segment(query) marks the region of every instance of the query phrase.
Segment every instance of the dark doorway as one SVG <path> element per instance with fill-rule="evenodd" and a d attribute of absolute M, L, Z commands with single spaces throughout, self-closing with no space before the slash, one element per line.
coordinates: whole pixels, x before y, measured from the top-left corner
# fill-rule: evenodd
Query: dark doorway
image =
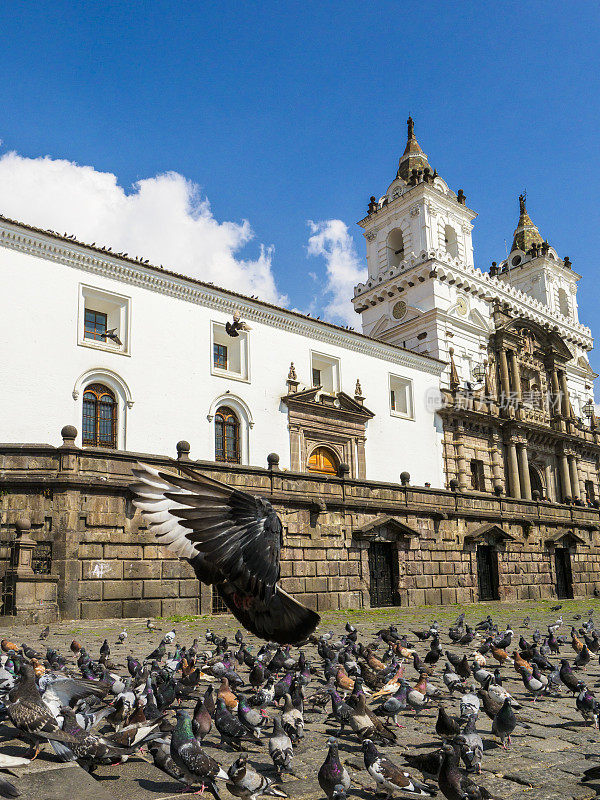
<path fill-rule="evenodd" d="M 544 498 L 544 491 L 542 482 L 539 473 L 535 467 L 529 466 L 529 472 L 532 495 L 534 490 L 539 493 L 539 498 Z"/>
<path fill-rule="evenodd" d="M 369 549 L 370 600 L 371 607 L 391 606 L 396 604 L 396 592 L 395 588 L 397 569 L 397 549 L 394 543 L 388 542 L 371 542 Z"/>
<path fill-rule="evenodd" d="M 555 548 L 556 589 L 557 597 L 563 599 L 568 599 L 573 598 L 573 587 L 570 552 L 567 547 Z"/>
<path fill-rule="evenodd" d="M 498 554 L 496 550 L 493 546 L 487 545 L 479 545 L 476 552 L 479 594 L 479 600 L 484 601 L 495 600 L 499 600 Z"/>

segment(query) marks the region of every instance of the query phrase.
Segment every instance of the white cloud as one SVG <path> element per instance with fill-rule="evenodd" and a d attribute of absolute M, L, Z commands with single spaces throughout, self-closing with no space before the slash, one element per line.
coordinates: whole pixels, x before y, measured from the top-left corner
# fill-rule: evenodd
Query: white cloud
<path fill-rule="evenodd" d="M 198 186 L 177 173 L 171 172 L 138 181 L 128 194 L 118 183 L 116 176 L 68 161 L 49 158 L 26 158 L 10 151 L 0 157 L 0 213 L 34 226 L 72 234 L 78 239 L 149 259 L 151 263 L 206 281 L 272 302 L 285 305 L 288 299 L 278 292 L 272 271 L 273 248 L 260 245 L 258 257 L 251 259 L 238 258 L 237 254 L 254 236 L 249 222 L 218 222 L 213 215 L 208 200 L 202 196 Z"/>
<path fill-rule="evenodd" d="M 359 282 L 366 280 L 367 271 L 359 258 L 352 238 L 345 223 L 337 218 L 316 222 L 308 221 L 311 232 L 308 242 L 308 255 L 324 257 L 327 275 L 324 291 L 327 300 L 324 310 L 324 318 L 356 327 L 358 319 L 351 303 L 354 286 Z"/>

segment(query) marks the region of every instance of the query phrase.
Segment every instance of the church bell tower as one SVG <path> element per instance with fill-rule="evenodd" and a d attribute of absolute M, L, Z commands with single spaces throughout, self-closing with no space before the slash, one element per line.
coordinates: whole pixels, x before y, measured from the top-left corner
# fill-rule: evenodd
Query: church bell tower
<path fill-rule="evenodd" d="M 456 195 L 432 167 L 415 136 L 413 119 L 409 116 L 407 141 L 394 179 L 383 196 L 370 198 L 367 216 L 358 223 L 362 227 L 367 245 L 368 280 L 355 288 L 353 302 L 355 309 L 361 316 L 364 333 L 391 343 L 438 355 L 435 332 L 425 345 L 426 331 L 422 329 L 412 337 L 415 341 L 407 344 L 406 327 L 410 320 L 436 310 L 439 304 L 435 285 L 423 278 L 423 270 L 429 275 L 436 259 L 462 266 L 473 266 L 472 223 L 477 214 L 467 207 L 464 192 L 459 189 Z"/>

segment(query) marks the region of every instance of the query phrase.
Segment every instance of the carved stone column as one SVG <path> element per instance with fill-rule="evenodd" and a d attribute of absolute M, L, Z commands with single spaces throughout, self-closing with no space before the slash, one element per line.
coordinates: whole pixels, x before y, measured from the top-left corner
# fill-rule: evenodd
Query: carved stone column
<path fill-rule="evenodd" d="M 567 458 L 568 464 L 571 487 L 571 496 L 574 500 L 578 500 L 581 498 L 576 456 L 573 454 L 569 454 Z"/>
<path fill-rule="evenodd" d="M 546 495 L 548 499 L 558 503 L 558 498 L 556 495 L 554 475 L 554 471 L 551 464 L 547 463 L 545 467 L 546 487 Z"/>
<path fill-rule="evenodd" d="M 454 435 L 457 469 L 457 477 L 460 489 L 467 489 L 467 464 L 464 450 L 463 433 L 462 429 L 456 430 Z"/>
<path fill-rule="evenodd" d="M 513 382 L 513 386 L 516 397 L 518 403 L 521 403 L 522 399 L 522 395 L 519 364 L 516 352 L 512 349 L 510 353 Z"/>
<path fill-rule="evenodd" d="M 511 390 L 510 387 L 510 381 L 507 357 L 506 349 L 503 346 L 499 351 L 499 363 L 500 371 L 501 395 L 504 395 L 507 399 L 510 395 Z"/>
<path fill-rule="evenodd" d="M 515 442 L 511 440 L 506 444 L 507 454 L 509 486 L 509 490 L 512 497 L 519 499 L 521 498 L 521 487 L 520 483 L 519 470 L 516 447 Z"/>
<path fill-rule="evenodd" d="M 561 413 L 560 388 L 558 373 L 555 367 L 553 367 L 550 374 L 551 382 L 551 416 L 556 416 Z"/>
<path fill-rule="evenodd" d="M 560 376 L 561 402 L 561 411 L 562 415 L 565 419 L 569 419 L 571 416 L 571 408 L 570 404 L 566 372 L 561 369 Z"/>
<path fill-rule="evenodd" d="M 366 479 L 366 465 L 365 438 L 359 437 L 356 439 L 357 475 L 358 479 Z"/>
<path fill-rule="evenodd" d="M 499 437 L 495 437 L 492 439 L 491 450 L 491 461 L 493 484 L 494 487 L 500 484 L 506 485 L 506 482 L 503 478 L 503 462 L 501 452 L 502 443 Z"/>
<path fill-rule="evenodd" d="M 570 478 L 569 467 L 566 452 L 561 452 L 558 457 L 561 487 L 562 493 L 562 498 L 563 502 L 568 499 L 572 499 L 572 492 L 570 482 Z"/>
<path fill-rule="evenodd" d="M 521 488 L 521 497 L 528 500 L 532 499 L 528 460 L 526 443 L 521 442 L 516 445 L 517 449 L 519 468 L 519 473 Z"/>

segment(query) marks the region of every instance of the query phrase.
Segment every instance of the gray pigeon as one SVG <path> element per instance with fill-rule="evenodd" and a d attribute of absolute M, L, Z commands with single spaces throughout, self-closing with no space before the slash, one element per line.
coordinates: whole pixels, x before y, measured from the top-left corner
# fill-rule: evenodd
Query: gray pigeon
<path fill-rule="evenodd" d="M 476 730 L 476 717 L 472 715 L 469 717 L 467 722 L 461 733 L 453 740 L 460 745 L 461 756 L 467 770 L 472 772 L 481 773 L 481 765 L 483 754 L 483 742 L 480 735 Z"/>
<path fill-rule="evenodd" d="M 459 767 L 459 755 L 456 747 L 447 742 L 443 746 L 443 757 L 438 778 L 439 787 L 446 800 L 493 800 L 492 796 L 484 787 L 478 786 L 468 777 L 460 774 Z"/>
<path fill-rule="evenodd" d="M 154 764 L 158 769 L 176 780 L 184 782 L 184 778 L 182 770 L 175 764 L 170 754 L 170 742 L 166 739 L 159 738 L 154 740 L 149 744 L 148 748 L 152 756 Z"/>
<path fill-rule="evenodd" d="M 288 795 L 281 789 L 275 786 L 272 780 L 256 772 L 247 762 L 247 754 L 242 754 L 237 760 L 232 763 L 228 770 L 229 781 L 225 786 L 231 794 L 244 800 L 255 800 L 260 796 L 265 795 L 286 798 Z"/>
<path fill-rule="evenodd" d="M 345 790 L 349 789 L 351 783 L 349 774 L 340 761 L 337 742 L 333 737 L 328 740 L 329 748 L 328 753 L 318 772 L 318 781 L 321 788 L 326 795 L 328 800 L 332 800 L 336 786 L 341 785 Z"/>
<path fill-rule="evenodd" d="M 284 731 L 280 720 L 276 717 L 273 721 L 273 733 L 269 740 L 268 748 L 270 757 L 274 763 L 279 779 L 284 771 L 294 774 L 291 767 L 293 755 L 293 750 L 292 743 L 288 735 Z"/>
<path fill-rule="evenodd" d="M 171 737 L 170 754 L 176 766 L 180 769 L 189 788 L 196 784 L 201 784 L 203 788 L 208 788 L 217 800 L 221 800 L 215 785 L 216 780 L 229 780 L 227 773 L 202 748 L 200 744 L 195 738 L 192 731 L 192 722 L 188 712 L 180 708 L 176 712 L 177 723 Z"/>
<path fill-rule="evenodd" d="M 511 735 L 516 726 L 517 722 L 514 712 L 513 712 L 510 698 L 506 698 L 502 706 L 494 718 L 492 724 L 492 733 L 500 739 L 504 749 L 506 749 L 506 739 L 510 746 L 511 740 Z"/>
<path fill-rule="evenodd" d="M 70 744 L 78 744 L 77 739 L 62 731 L 56 718 L 42 699 L 36 683 L 33 667 L 27 663 L 22 663 L 20 670 L 20 681 L 10 692 L 8 696 L 7 708 L 8 716 L 19 733 L 20 738 L 31 744 L 34 759 L 39 752 L 41 742 L 51 737 L 56 740 L 60 740 Z"/>
<path fill-rule="evenodd" d="M 412 777 L 409 773 L 402 770 L 389 759 L 379 754 L 371 739 L 365 739 L 362 743 L 365 767 L 378 786 L 386 790 L 389 799 L 394 791 L 399 791 L 418 796 L 431 797 L 436 795 L 437 791 L 433 786 L 420 781 Z"/>

